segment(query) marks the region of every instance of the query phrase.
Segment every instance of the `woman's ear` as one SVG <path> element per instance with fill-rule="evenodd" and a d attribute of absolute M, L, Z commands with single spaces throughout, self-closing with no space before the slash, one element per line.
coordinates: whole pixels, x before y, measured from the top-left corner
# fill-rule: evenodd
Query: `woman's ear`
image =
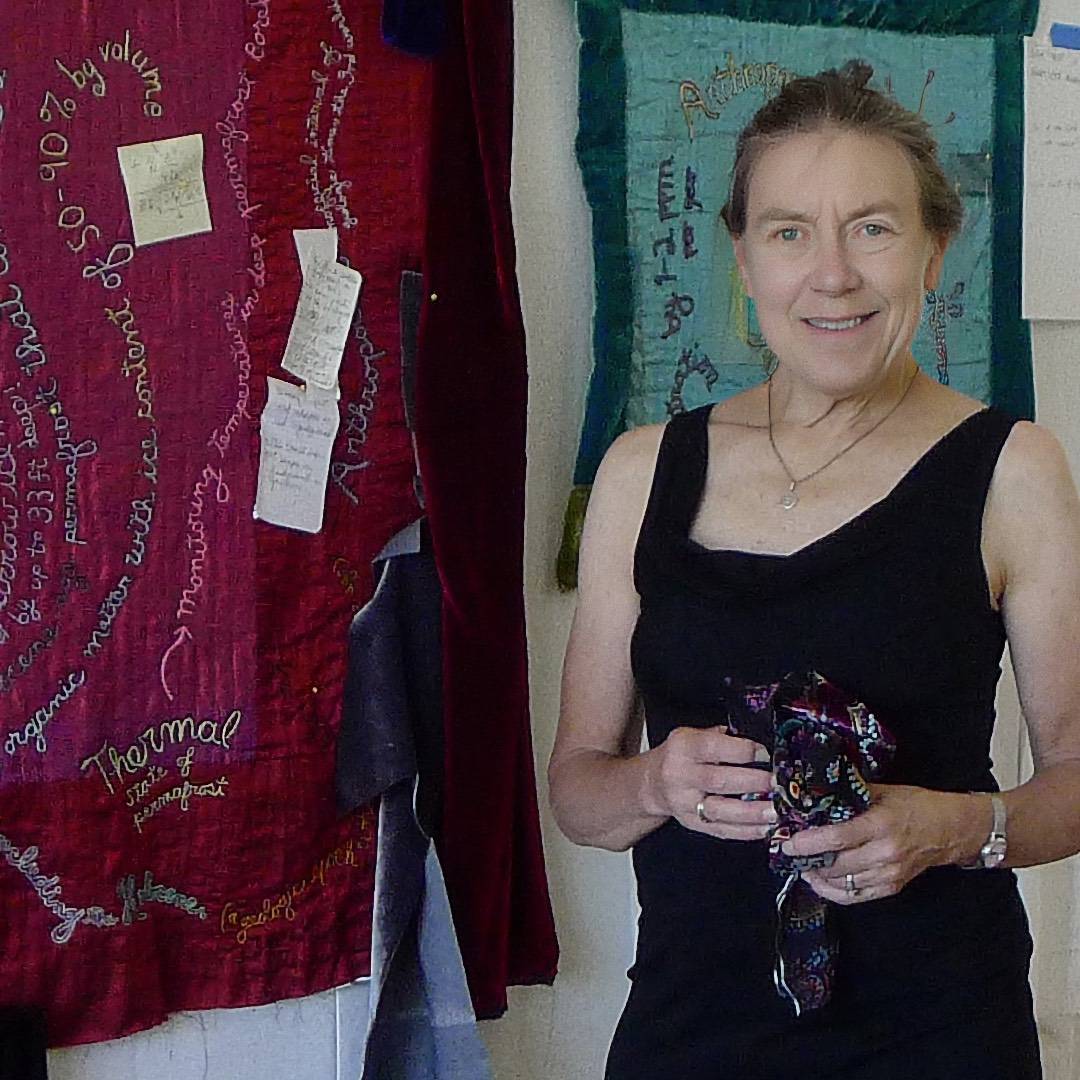
<path fill-rule="evenodd" d="M 939 286 L 944 256 L 949 243 L 949 237 L 936 236 L 931 238 L 932 250 L 924 274 L 924 291 L 936 290 Z"/>

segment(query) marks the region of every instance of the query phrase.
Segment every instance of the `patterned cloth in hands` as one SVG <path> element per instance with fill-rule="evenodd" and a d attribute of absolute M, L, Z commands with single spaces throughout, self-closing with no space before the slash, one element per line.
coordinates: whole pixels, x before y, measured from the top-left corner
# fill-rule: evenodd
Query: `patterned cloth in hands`
<path fill-rule="evenodd" d="M 817 672 L 794 672 L 773 683 L 748 687 L 729 677 L 728 732 L 763 744 L 771 751 L 772 795 L 748 797 L 772 798 L 778 819 L 769 836 L 769 868 L 778 878 L 776 946 L 774 960 L 774 979 L 778 992 L 791 1003 L 797 1015 L 823 1006 L 831 996 L 838 946 L 827 919 L 828 904 L 801 878 L 805 869 L 831 864 L 833 853 L 803 858 L 788 856 L 782 850 L 782 843 L 804 828 L 843 822 L 866 810 L 870 804 L 868 781 L 880 779 L 897 748 L 892 735 L 865 705 L 853 698 Z"/>

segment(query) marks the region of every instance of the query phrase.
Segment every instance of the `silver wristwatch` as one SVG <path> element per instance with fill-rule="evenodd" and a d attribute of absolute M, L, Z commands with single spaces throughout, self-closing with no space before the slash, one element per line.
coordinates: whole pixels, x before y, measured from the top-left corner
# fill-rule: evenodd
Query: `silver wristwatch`
<path fill-rule="evenodd" d="M 991 869 L 999 867 L 1004 861 L 1007 850 L 1006 821 L 1006 809 L 1004 801 L 997 794 L 992 794 L 993 820 L 991 831 L 986 841 L 982 846 L 975 860 L 971 863 L 961 865 L 961 869 Z"/>

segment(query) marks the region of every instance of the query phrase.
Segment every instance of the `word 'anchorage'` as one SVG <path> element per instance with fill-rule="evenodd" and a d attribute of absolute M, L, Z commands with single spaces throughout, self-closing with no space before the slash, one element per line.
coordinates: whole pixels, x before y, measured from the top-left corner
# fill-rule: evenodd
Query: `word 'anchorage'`
<path fill-rule="evenodd" d="M 141 910 L 144 904 L 152 902 L 172 907 L 201 920 L 207 920 L 207 910 L 195 897 L 187 895 L 172 887 L 168 887 L 154 881 L 152 872 L 148 869 L 144 874 L 142 884 L 137 884 L 135 875 L 127 875 L 118 882 L 116 892 L 122 903 L 121 921 L 125 925 L 130 925 L 137 920 L 144 920 L 148 917 L 146 912 Z"/>

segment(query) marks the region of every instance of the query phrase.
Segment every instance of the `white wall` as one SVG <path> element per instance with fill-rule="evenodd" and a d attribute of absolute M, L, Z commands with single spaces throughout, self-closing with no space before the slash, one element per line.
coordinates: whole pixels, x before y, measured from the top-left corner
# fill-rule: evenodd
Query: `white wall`
<path fill-rule="evenodd" d="M 591 358 L 592 275 L 590 217 L 573 151 L 577 122 L 577 29 L 570 0 L 520 0 L 515 4 L 517 81 L 515 147 L 512 190 L 530 373 L 526 547 L 526 588 L 534 744 L 541 787 L 540 805 L 550 883 L 562 954 L 556 987 L 511 988 L 508 1016 L 482 1026 L 493 1058 L 497 1080 L 582 1080 L 602 1077 L 604 1056 L 629 985 L 624 974 L 632 961 L 636 912 L 629 856 L 574 847 L 556 830 L 548 810 L 544 777 L 557 717 L 561 660 L 574 607 L 574 597 L 556 591 L 554 567 L 579 439 Z"/>
<path fill-rule="evenodd" d="M 565 498 L 571 482 L 590 363 L 592 285 L 590 221 L 575 163 L 577 34 L 570 0 L 517 0 L 517 123 L 513 191 L 531 376 L 526 576 L 534 732 L 538 776 L 542 778 L 554 735 L 561 661 L 574 600 L 557 592 L 552 579 Z M 499 1080 L 599 1080 L 606 1049 L 627 990 L 625 971 L 632 959 L 635 911 L 629 857 L 573 847 L 554 829 L 542 790 L 541 807 L 550 880 L 563 958 L 556 987 L 511 988 L 508 1016 L 482 1025 Z M 361 985 L 275 1006 L 181 1016 L 151 1032 L 97 1046 L 52 1053 L 50 1067 L 53 1080 L 354 1080 L 367 990 Z M 1038 947 L 1034 979 L 1042 1027 L 1047 1080 L 1069 1080 L 1079 1074 L 1080 1034 L 1080 916 L 1071 900 L 1080 880 L 1075 860 L 1022 875 Z M 1071 369 L 1080 352 L 1080 324 L 1042 324 L 1033 330 L 1039 416 L 1065 441 L 1075 471 L 1080 477 L 1080 380 Z M 1005 686 L 995 755 L 1003 785 L 1016 782 L 1021 740 L 1015 695 Z M 1080 0 L 1043 0 L 1038 36 L 1052 19 L 1080 22 Z"/>
<path fill-rule="evenodd" d="M 367 979 L 358 984 L 301 999 L 258 1007 L 179 1014 L 163 1025 L 136 1035 L 103 1043 L 49 1052 L 49 1080 L 317 1080 L 356 1080 L 359 1074 L 368 1004 Z"/>

